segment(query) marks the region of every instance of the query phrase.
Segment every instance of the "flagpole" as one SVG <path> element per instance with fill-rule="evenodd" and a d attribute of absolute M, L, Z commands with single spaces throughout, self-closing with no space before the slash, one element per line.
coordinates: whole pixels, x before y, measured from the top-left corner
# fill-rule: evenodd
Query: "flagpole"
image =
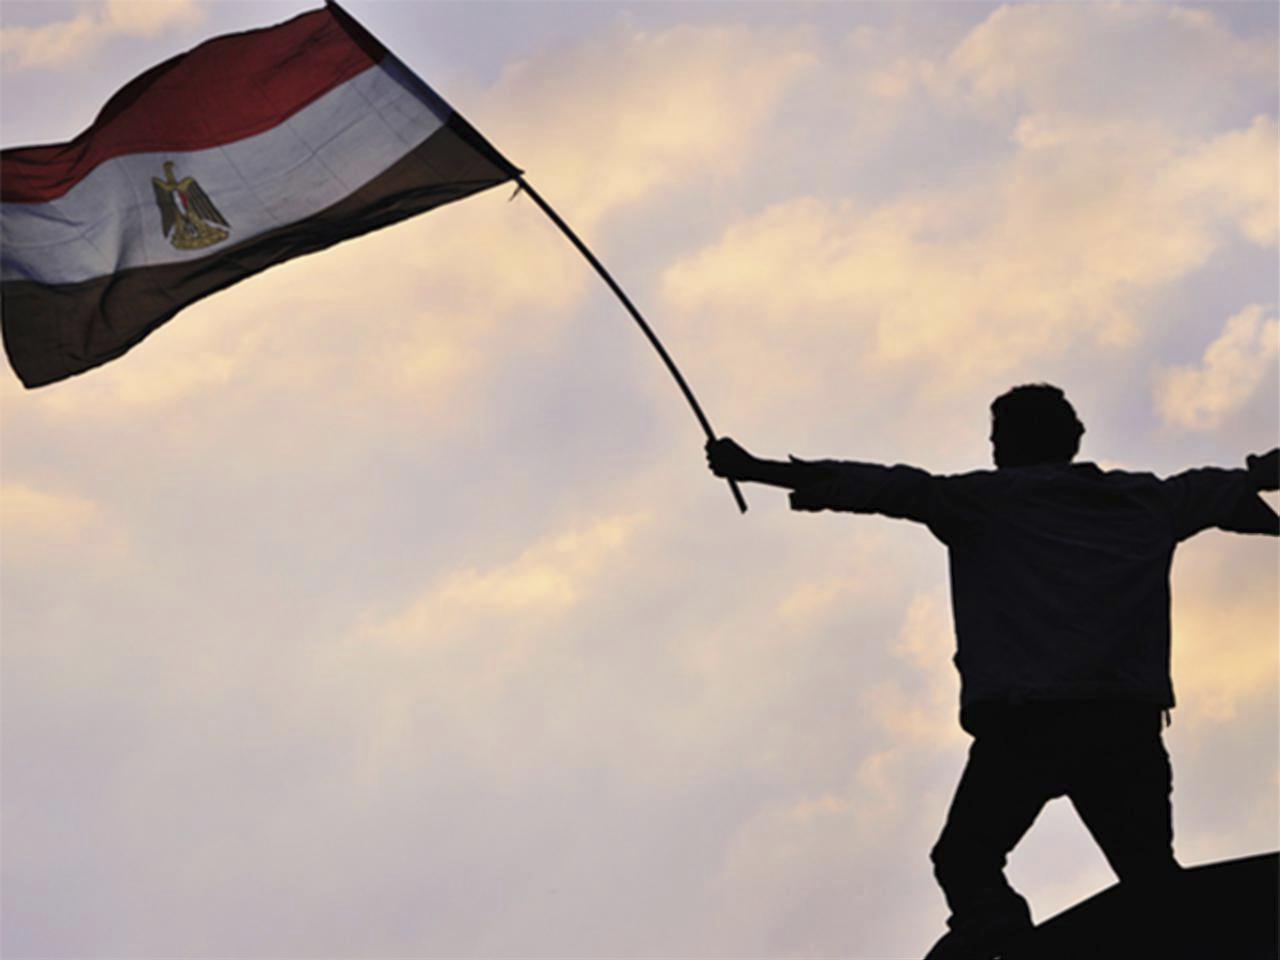
<path fill-rule="evenodd" d="M 553 222 L 588 261 L 630 314 L 659 355 L 679 387 L 708 439 L 714 440 L 716 435 L 693 393 L 671 357 L 652 329 L 626 294 L 601 263 L 570 227 L 527 182 L 522 176 L 517 175 L 513 178 L 518 185 Z M 733 479 L 726 479 L 741 512 L 747 512 L 747 505 L 737 484 Z"/>
<path fill-rule="evenodd" d="M 521 170 L 504 157 L 458 114 L 441 101 L 440 105 L 451 111 L 450 123 L 460 126 L 473 149 L 484 150 L 496 165 L 507 168 L 520 189 L 526 192 L 587 260 L 627 310 L 658 353 L 681 390 L 708 439 L 717 439 L 714 431 L 684 378 L 661 342 L 622 289 L 600 262 L 569 226 L 524 179 Z M 376 58 L 378 50 L 389 53 L 383 45 L 334 0 L 325 0 L 326 5 L 351 32 L 369 45 Z M 726 478 L 740 511 L 746 513 L 747 505 L 737 484 L 733 479 Z M 438 98 L 422 80 L 413 76 L 433 98 Z"/>

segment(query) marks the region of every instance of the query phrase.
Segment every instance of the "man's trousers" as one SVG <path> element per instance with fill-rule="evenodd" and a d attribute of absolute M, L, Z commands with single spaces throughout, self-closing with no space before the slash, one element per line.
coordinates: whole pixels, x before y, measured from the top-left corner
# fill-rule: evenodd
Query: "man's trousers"
<path fill-rule="evenodd" d="M 1031 924 L 1027 902 L 1008 885 L 1003 872 L 1007 855 L 1024 835 L 1048 800 L 1067 795 L 1121 882 L 1156 886 L 1179 871 L 1172 851 L 1171 768 L 1161 737 L 1161 710 L 1153 705 L 1075 701 L 1019 705 L 981 704 L 968 708 L 961 721 L 975 739 L 943 831 L 930 856 L 953 917 L 947 922 L 953 931 L 1025 928 Z"/>

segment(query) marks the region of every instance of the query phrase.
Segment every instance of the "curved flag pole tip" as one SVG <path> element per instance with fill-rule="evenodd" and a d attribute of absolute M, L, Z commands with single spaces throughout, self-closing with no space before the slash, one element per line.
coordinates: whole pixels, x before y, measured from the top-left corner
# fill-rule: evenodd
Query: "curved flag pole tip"
<path fill-rule="evenodd" d="M 686 381 L 661 342 L 626 294 L 600 262 L 568 225 L 527 182 L 521 175 L 515 175 L 517 189 L 512 200 L 522 189 L 553 222 L 588 261 L 628 311 L 658 353 L 680 388 L 708 439 L 714 440 L 716 435 Z M 726 479 L 741 512 L 747 512 L 747 504 L 736 482 L 732 479 Z"/>

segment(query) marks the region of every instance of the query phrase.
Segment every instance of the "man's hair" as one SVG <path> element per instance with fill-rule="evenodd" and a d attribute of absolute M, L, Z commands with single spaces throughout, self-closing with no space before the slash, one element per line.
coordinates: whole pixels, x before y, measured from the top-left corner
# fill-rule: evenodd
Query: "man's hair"
<path fill-rule="evenodd" d="M 1044 383 L 1017 386 L 995 399 L 991 405 L 993 453 L 997 467 L 1011 467 L 1058 463 L 1070 463 L 1078 451 L 1084 427 L 1061 388 Z"/>

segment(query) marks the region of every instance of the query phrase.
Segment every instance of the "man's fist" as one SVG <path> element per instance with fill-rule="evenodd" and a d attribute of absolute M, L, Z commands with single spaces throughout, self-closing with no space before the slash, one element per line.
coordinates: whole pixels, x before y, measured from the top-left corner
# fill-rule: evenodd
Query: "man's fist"
<path fill-rule="evenodd" d="M 801 511 L 819 512 L 827 508 L 828 503 L 830 502 L 825 490 L 817 489 L 812 486 L 793 490 L 789 496 L 791 510 Z"/>
<path fill-rule="evenodd" d="M 1275 490 L 1280 489 L 1280 448 L 1275 448 L 1265 454 L 1257 455 L 1251 455 L 1246 458 L 1246 465 L 1252 479 L 1259 490 Z"/>
<path fill-rule="evenodd" d="M 711 471 L 718 477 L 736 480 L 748 480 L 751 467 L 755 461 L 754 457 L 732 439 L 726 437 L 707 441 L 705 447 L 708 465 Z"/>

